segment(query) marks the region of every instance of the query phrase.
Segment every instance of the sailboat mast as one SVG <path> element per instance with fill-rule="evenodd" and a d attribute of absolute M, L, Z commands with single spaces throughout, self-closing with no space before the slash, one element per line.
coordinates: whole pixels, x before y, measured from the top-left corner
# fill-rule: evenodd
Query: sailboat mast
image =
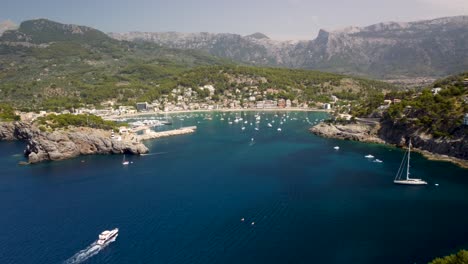
<path fill-rule="evenodd" d="M 407 180 L 409 179 L 409 175 L 410 159 L 411 143 L 411 139 L 410 139 L 408 147 L 408 154 L 407 169 L 407 173 L 406 178 Z"/>

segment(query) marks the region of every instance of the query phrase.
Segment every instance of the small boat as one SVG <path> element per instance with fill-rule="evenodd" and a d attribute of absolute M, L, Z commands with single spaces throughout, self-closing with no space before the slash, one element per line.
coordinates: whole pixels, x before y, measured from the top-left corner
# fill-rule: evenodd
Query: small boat
<path fill-rule="evenodd" d="M 382 163 L 384 161 L 377 159 L 376 159 L 372 162 L 378 163 Z"/>
<path fill-rule="evenodd" d="M 270 123 L 267 124 L 268 127 L 272 127 L 272 124 Z"/>
<path fill-rule="evenodd" d="M 410 173 L 409 171 L 410 165 L 410 159 L 411 145 L 411 141 L 410 139 L 408 146 L 408 150 L 403 157 L 400 167 L 394 180 L 395 185 L 396 184 L 411 185 L 427 185 L 427 182 L 420 179 L 411 178 L 409 177 Z M 403 178 L 403 172 L 404 168 L 403 168 L 405 161 L 406 163 L 406 176 L 407 177 Z"/>
<path fill-rule="evenodd" d="M 125 159 L 125 155 L 124 155 L 122 163 L 124 165 L 128 165 L 129 163 L 130 162 Z"/>
<path fill-rule="evenodd" d="M 365 156 L 365 158 L 372 159 L 374 158 L 374 156 L 370 154 L 369 154 Z"/>
<path fill-rule="evenodd" d="M 258 129 L 260 128 L 255 128 L 256 131 L 260 130 Z"/>
<path fill-rule="evenodd" d="M 240 128 L 243 130 L 245 130 L 245 127 Z"/>
<path fill-rule="evenodd" d="M 280 128 L 278 128 L 277 131 L 282 131 L 282 129 Z"/>
<path fill-rule="evenodd" d="M 120 229 L 116 228 L 112 230 L 106 230 L 102 232 L 99 236 L 99 238 L 97 242 L 98 245 L 103 245 L 117 235 L 119 230 Z"/>
<path fill-rule="evenodd" d="M 335 146 L 334 148 L 335 150 L 339 150 L 341 148 L 339 146 Z"/>

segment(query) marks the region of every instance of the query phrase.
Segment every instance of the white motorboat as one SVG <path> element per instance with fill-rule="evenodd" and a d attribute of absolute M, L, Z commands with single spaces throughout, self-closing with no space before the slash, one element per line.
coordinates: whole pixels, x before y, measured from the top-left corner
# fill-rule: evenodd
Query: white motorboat
<path fill-rule="evenodd" d="M 374 156 L 370 154 L 369 154 L 365 156 L 365 158 L 372 159 L 374 158 Z"/>
<path fill-rule="evenodd" d="M 99 238 L 97 242 L 98 245 L 103 245 L 107 242 L 109 241 L 118 234 L 119 229 L 117 228 L 116 228 L 112 230 L 106 230 L 102 232 L 99 236 Z"/>
<path fill-rule="evenodd" d="M 334 148 L 335 150 L 339 150 L 341 148 L 339 146 L 335 146 Z"/>
<path fill-rule="evenodd" d="M 411 145 L 411 141 L 410 139 L 408 146 L 408 150 L 405 154 L 401 163 L 400 167 L 394 180 L 395 185 L 396 184 L 411 185 L 427 185 L 427 182 L 422 180 L 422 179 L 411 178 L 409 177 L 410 173 L 409 171 L 410 165 L 410 159 Z M 406 176 L 407 177 L 403 178 L 403 173 L 404 169 L 403 167 L 405 162 L 406 162 Z"/>
<path fill-rule="evenodd" d="M 379 159 L 376 159 L 372 162 L 378 163 L 382 163 L 383 161 Z"/>

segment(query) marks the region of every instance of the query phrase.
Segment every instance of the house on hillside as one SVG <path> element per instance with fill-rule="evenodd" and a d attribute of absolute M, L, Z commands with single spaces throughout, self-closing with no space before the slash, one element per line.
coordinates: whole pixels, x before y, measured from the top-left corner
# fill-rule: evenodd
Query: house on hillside
<path fill-rule="evenodd" d="M 285 108 L 286 106 L 286 101 L 283 99 L 279 99 L 278 102 L 278 107 L 281 108 Z"/>
<path fill-rule="evenodd" d="M 136 105 L 137 111 L 142 112 L 147 111 L 148 109 L 148 103 L 146 102 L 140 102 L 136 103 Z"/>
<path fill-rule="evenodd" d="M 432 88 L 431 91 L 433 94 L 433 95 L 437 95 L 442 89 L 441 87 L 434 87 L 436 88 Z"/>

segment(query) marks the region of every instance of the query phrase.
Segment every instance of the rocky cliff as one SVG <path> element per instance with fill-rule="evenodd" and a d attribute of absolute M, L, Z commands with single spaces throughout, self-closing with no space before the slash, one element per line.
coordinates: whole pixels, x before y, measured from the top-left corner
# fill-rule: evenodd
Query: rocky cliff
<path fill-rule="evenodd" d="M 412 145 L 426 156 L 435 159 L 452 161 L 464 167 L 468 167 L 468 136 L 466 135 L 454 138 L 435 138 L 422 132 L 395 125 L 390 122 L 382 122 L 373 124 L 369 123 L 347 124 L 335 124 L 321 123 L 309 129 L 311 132 L 317 135 L 325 137 L 366 142 L 391 144 L 400 147 L 405 147 L 410 138 L 412 142 Z"/>
<path fill-rule="evenodd" d="M 260 33 L 244 36 L 231 34 L 152 32 L 109 33 L 111 37 L 122 40 L 137 41 L 150 41 L 165 46 L 174 48 L 203 50 L 217 56 L 223 57 L 250 64 L 290 67 L 323 70 L 341 73 L 366 75 L 379 78 L 395 78 L 431 76 L 435 77 L 448 75 L 468 69 L 468 16 L 458 16 L 421 21 L 400 23 L 394 22 L 380 23 L 364 27 L 350 27 L 340 30 L 320 30 L 316 39 L 307 41 L 278 41 L 272 40 Z"/>
<path fill-rule="evenodd" d="M 84 128 L 72 128 L 65 130 L 59 130 L 51 132 L 45 132 L 41 131 L 35 126 L 31 124 L 23 122 L 5 122 L 0 124 L 0 140 L 24 140 L 27 144 L 24 154 L 28 159 L 30 163 L 35 163 L 48 160 L 54 161 L 67 159 L 76 157 L 80 155 L 99 154 L 118 154 L 122 153 L 135 154 L 143 154 L 149 151 L 147 147 L 141 143 L 130 140 L 119 140 L 110 138 L 110 132 L 98 129 Z"/>

